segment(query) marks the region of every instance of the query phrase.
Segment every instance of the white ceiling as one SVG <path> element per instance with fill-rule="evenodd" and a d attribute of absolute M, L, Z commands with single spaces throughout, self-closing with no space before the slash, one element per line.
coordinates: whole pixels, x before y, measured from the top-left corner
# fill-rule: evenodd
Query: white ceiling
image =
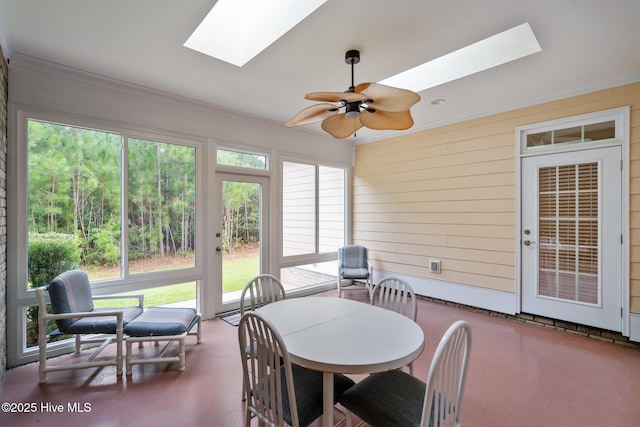
<path fill-rule="evenodd" d="M 6 56 L 21 54 L 255 116 L 283 124 L 299 111 L 314 103 L 303 98 L 305 93 L 315 91 L 344 91 L 350 84 L 350 68 L 344 61 L 344 53 L 351 48 L 361 50 L 361 62 L 355 68 L 355 83 L 380 80 L 528 21 L 542 48 L 540 53 L 420 92 L 422 100 L 411 109 L 418 130 L 640 80 L 640 0 L 397 0 L 331 0 L 241 68 L 188 49 L 183 44 L 214 4 L 215 0 L 108 0 L 0 0 L 0 36 Z M 399 133 L 363 129 L 357 133 L 356 143 Z M 304 127 L 311 132 L 321 132 L 318 124 Z M 445 104 L 434 106 L 431 101 L 440 98 L 447 99 Z"/>

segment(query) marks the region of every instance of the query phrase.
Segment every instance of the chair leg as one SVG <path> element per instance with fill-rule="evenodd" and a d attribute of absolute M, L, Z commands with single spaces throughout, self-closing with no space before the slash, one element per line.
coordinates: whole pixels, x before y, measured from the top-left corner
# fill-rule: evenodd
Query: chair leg
<path fill-rule="evenodd" d="M 185 370 L 185 339 L 186 337 L 181 338 L 183 339 L 178 340 L 179 348 L 179 371 L 182 372 Z"/>
<path fill-rule="evenodd" d="M 75 337 L 75 353 L 78 354 L 81 352 L 82 342 L 81 336 L 80 334 L 76 334 Z"/>
<path fill-rule="evenodd" d="M 123 336 L 122 317 L 122 313 L 120 313 L 117 318 L 118 322 L 118 325 L 116 329 L 116 361 L 117 377 L 122 376 L 123 370 L 123 350 L 122 346 L 123 342 Z"/>
<path fill-rule="evenodd" d="M 126 352 L 125 360 L 126 368 L 126 373 L 127 377 L 132 375 L 131 363 L 130 363 L 132 356 L 132 343 L 130 340 L 126 340 L 125 343 L 127 349 Z"/>
<path fill-rule="evenodd" d="M 39 380 L 40 384 L 46 383 L 46 371 L 47 367 L 46 348 L 47 343 L 46 332 L 46 321 L 42 319 L 39 319 L 39 330 L 38 334 L 39 354 Z"/>

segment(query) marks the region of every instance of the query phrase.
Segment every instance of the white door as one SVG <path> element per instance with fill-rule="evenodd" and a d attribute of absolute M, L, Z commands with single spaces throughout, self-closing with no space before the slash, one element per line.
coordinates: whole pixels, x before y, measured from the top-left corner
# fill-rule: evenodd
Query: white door
<path fill-rule="evenodd" d="M 522 158 L 522 228 L 521 232 L 522 276 L 522 311 L 543 316 L 621 332 L 622 324 L 622 234 L 621 147 L 611 147 L 556 154 L 549 154 Z"/>
<path fill-rule="evenodd" d="M 268 220 L 264 203 L 267 199 L 268 189 L 268 179 L 263 177 L 239 174 L 217 173 L 216 178 L 220 196 L 216 233 L 216 256 L 217 266 L 216 270 L 220 272 L 220 283 L 222 288 L 216 293 L 221 297 L 216 299 L 216 313 L 239 308 L 241 291 L 248 282 L 255 276 L 267 270 L 268 263 L 267 253 L 263 249 L 268 246 L 266 228 Z"/>

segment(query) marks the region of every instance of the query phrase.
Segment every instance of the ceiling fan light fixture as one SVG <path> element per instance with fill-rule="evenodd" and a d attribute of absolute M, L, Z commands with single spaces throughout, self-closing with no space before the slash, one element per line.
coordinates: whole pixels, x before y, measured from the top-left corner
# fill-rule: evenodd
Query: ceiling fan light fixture
<path fill-rule="evenodd" d="M 345 107 L 346 107 L 346 109 L 345 114 L 347 118 L 356 117 L 360 115 L 360 108 L 361 102 L 353 102 L 351 103 L 347 103 Z"/>

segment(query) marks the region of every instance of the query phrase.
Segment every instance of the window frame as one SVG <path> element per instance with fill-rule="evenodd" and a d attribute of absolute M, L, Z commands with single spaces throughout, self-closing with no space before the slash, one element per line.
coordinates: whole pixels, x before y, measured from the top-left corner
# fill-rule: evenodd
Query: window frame
<path fill-rule="evenodd" d="M 624 140 L 628 131 L 624 128 L 625 120 L 625 114 L 629 114 L 624 107 L 607 110 L 548 121 L 541 123 L 537 123 L 518 127 L 516 131 L 517 145 L 519 150 L 518 155 L 520 157 L 532 156 L 541 154 L 566 152 L 593 147 L 600 147 L 608 145 L 619 145 L 620 141 Z M 611 121 L 615 122 L 615 134 L 614 138 L 600 140 L 575 142 L 562 144 L 558 144 L 544 145 L 536 147 L 527 147 L 527 136 L 533 134 L 554 131 L 558 131 L 575 127 L 581 127 Z"/>
<path fill-rule="evenodd" d="M 351 235 L 351 206 L 349 202 L 351 195 L 351 168 L 326 162 L 287 156 L 282 156 L 279 160 L 280 177 L 279 182 L 279 207 L 280 211 L 279 220 L 280 231 L 278 240 L 279 246 L 278 250 L 279 270 L 285 268 L 337 260 L 337 247 L 335 251 L 323 252 L 319 251 L 320 244 L 319 239 L 319 196 L 319 171 L 320 167 L 328 167 L 344 170 L 344 193 L 343 197 L 344 205 L 344 228 L 343 245 L 350 241 Z M 283 197 L 284 171 L 284 162 L 297 163 L 307 165 L 314 166 L 315 170 L 315 248 L 313 253 L 284 256 L 283 252 L 284 244 L 283 238 L 284 224 L 283 214 L 284 215 Z"/>
<path fill-rule="evenodd" d="M 13 152 L 8 163 L 7 175 L 14 184 L 8 190 L 8 214 L 11 218 L 7 236 L 11 249 L 7 253 L 7 263 L 13 267 L 7 271 L 7 329 L 12 332 L 7 334 L 8 348 L 13 349 L 7 354 L 9 366 L 15 366 L 37 360 L 38 347 L 26 347 L 26 307 L 37 305 L 34 289 L 28 289 L 28 236 L 27 216 L 28 200 L 28 121 L 33 120 L 119 134 L 123 138 L 121 177 L 121 218 L 127 218 L 128 162 L 125 156 L 128 139 L 140 139 L 193 147 L 195 151 L 195 191 L 196 209 L 195 232 L 195 266 L 182 269 L 130 274 L 126 270 L 128 261 L 128 235 L 125 221 L 121 221 L 121 274 L 119 278 L 92 281 L 92 288 L 95 295 L 114 294 L 189 282 L 196 282 L 197 290 L 203 280 L 204 268 L 203 263 L 205 242 L 203 228 L 205 201 L 205 141 L 196 137 L 169 132 L 141 130 L 120 126 L 100 120 L 10 105 L 8 120 L 16 126 L 9 126 L 8 144 Z M 53 354 L 60 354 L 66 351 L 67 346 L 55 345 Z"/>

